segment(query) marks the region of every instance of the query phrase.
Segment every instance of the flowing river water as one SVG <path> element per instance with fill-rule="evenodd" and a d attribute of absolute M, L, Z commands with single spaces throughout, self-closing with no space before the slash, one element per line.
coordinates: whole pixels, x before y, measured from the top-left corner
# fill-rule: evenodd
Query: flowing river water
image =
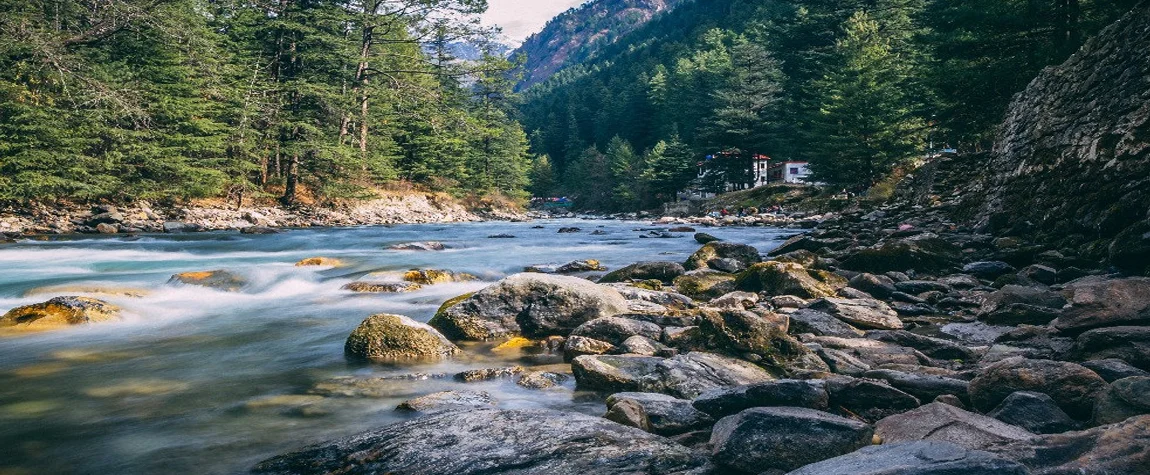
<path fill-rule="evenodd" d="M 611 270 L 640 260 L 683 260 L 699 247 L 687 232 L 680 238 L 640 238 L 642 223 L 611 221 L 539 221 L 532 223 L 487 223 L 295 230 L 275 235 L 241 235 L 235 232 L 127 237 L 81 237 L 23 242 L 0 246 L 0 311 L 95 287 L 118 289 L 130 295 L 92 295 L 124 308 L 125 321 L 42 333 L 0 337 L 0 475 L 63 473 L 241 473 L 265 457 L 324 440 L 350 435 L 410 417 L 393 409 L 402 400 L 465 385 L 433 375 L 469 369 L 547 363 L 492 351 L 489 345 L 466 345 L 467 356 L 441 364 L 402 367 L 351 364 L 342 356 L 345 338 L 367 315 L 393 312 L 426 322 L 446 299 L 477 290 L 528 265 L 598 259 Z M 602 414 L 604 407 L 597 395 L 575 392 L 573 380 L 560 389 L 528 390 L 507 379 L 467 384 L 465 388 L 490 392 L 500 408 L 552 408 Z M 368 272 L 401 271 L 414 268 L 444 269 L 475 274 L 482 281 L 436 285 L 405 294 L 354 294 L 340 288 Z M 248 283 L 236 293 L 168 282 L 174 273 L 225 269 L 245 277 Z M 769 250 L 791 232 L 773 228 L 722 228 L 708 231 L 719 237 Z M 395 380 L 372 389 L 371 397 L 353 397 L 338 384 L 345 379 L 390 377 L 425 372 L 433 377 Z M 391 244 L 427 240 L 442 241 L 449 249 L 435 252 L 387 251 Z M 345 267 L 295 267 L 294 262 L 317 255 L 346 261 Z M 559 226 L 579 226 L 583 232 L 557 235 Z M 488 239 L 497 234 L 513 234 L 515 239 Z"/>

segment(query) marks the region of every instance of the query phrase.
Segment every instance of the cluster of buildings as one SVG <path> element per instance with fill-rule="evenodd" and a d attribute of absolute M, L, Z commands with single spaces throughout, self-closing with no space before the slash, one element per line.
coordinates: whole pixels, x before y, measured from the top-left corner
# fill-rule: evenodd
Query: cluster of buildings
<path fill-rule="evenodd" d="M 703 161 L 698 162 L 698 182 L 720 181 L 719 186 L 714 188 L 721 188 L 725 191 L 734 191 L 765 186 L 769 184 L 806 184 L 811 174 L 808 162 L 777 160 L 762 154 L 754 154 L 749 159 L 730 152 L 722 152 L 711 155 L 707 155 Z M 743 176 L 730 176 L 742 172 Z M 748 164 L 750 169 L 746 170 Z"/>

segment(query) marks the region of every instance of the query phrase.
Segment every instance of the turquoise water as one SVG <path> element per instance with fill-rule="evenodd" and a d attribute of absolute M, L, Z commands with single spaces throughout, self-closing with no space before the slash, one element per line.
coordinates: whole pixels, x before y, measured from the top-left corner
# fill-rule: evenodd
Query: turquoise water
<path fill-rule="evenodd" d="M 488 347 L 467 347 L 468 354 L 453 362 L 412 367 L 349 364 L 343 357 L 343 341 L 362 319 L 374 313 L 399 313 L 426 322 L 445 299 L 476 290 L 526 266 L 596 258 L 612 269 L 640 260 L 683 260 L 698 247 L 688 233 L 677 239 L 640 238 L 644 223 L 564 220 L 527 223 L 489 223 L 295 230 L 278 235 L 248 236 L 233 232 L 28 241 L 0 246 L 0 311 L 77 292 L 36 289 L 66 286 L 129 288 L 144 296 L 98 295 L 124 309 L 125 321 L 0 339 L 0 474 L 81 473 L 239 473 L 263 458 L 311 443 L 356 433 L 409 417 L 392 410 L 399 401 L 436 391 L 463 388 L 488 391 L 502 408 L 555 408 L 602 414 L 601 399 L 566 388 L 542 391 L 522 389 L 509 380 L 464 384 L 440 378 L 395 381 L 374 397 L 310 397 L 317 384 L 341 377 L 385 377 L 421 372 L 450 374 L 466 369 L 549 362 L 491 353 Z M 478 275 L 483 281 L 435 285 L 408 294 L 360 295 L 339 288 L 369 272 L 401 271 L 413 268 L 445 269 Z M 237 293 L 167 282 L 173 273 L 225 269 L 244 276 L 249 283 Z M 719 237 L 769 250 L 791 232 L 767 228 L 724 228 L 706 230 Z M 429 240 L 442 241 L 449 249 L 437 252 L 387 251 L 390 244 Z M 295 261 L 316 256 L 339 258 L 349 265 L 340 268 L 294 267 Z M 560 226 L 579 226 L 582 233 L 556 234 Z M 489 234 L 515 234 L 516 239 L 488 239 Z M 284 404 L 274 404 L 276 396 L 290 396 Z"/>

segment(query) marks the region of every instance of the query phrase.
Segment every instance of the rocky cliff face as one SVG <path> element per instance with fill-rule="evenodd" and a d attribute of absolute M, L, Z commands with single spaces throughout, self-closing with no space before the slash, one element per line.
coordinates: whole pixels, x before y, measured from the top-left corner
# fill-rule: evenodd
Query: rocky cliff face
<path fill-rule="evenodd" d="M 1150 257 L 1150 101 L 1150 2 L 1143 2 L 1128 15 L 1099 34 L 1061 66 L 1048 68 L 1017 96 L 1010 107 L 989 161 L 975 164 L 985 172 L 984 181 L 970 190 L 971 199 L 984 200 L 978 217 L 993 231 L 1027 237 L 1054 247 L 1072 248 L 1088 257 L 1109 257 L 1114 265 L 1132 272 L 1146 272 Z"/>

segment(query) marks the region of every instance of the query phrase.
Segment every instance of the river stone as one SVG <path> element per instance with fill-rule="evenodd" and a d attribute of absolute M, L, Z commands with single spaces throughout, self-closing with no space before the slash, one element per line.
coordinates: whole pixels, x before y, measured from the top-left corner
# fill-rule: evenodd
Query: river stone
<path fill-rule="evenodd" d="M 478 279 L 474 276 L 469 274 L 442 270 L 430 269 L 414 269 L 404 273 L 402 278 L 404 281 L 422 285 L 433 285 L 443 283 L 471 281 Z"/>
<path fill-rule="evenodd" d="M 893 280 L 886 276 L 875 275 L 868 273 L 861 273 L 849 279 L 848 284 L 851 288 L 860 290 L 878 299 L 885 299 L 890 297 L 896 290 Z"/>
<path fill-rule="evenodd" d="M 638 428 L 644 431 L 666 436 L 676 435 L 708 427 L 715 422 L 711 417 L 693 407 L 691 401 L 656 393 L 623 392 L 610 395 L 606 401 L 608 410 L 604 417 L 618 423 Z"/>
<path fill-rule="evenodd" d="M 1011 425 L 1017 426 L 1037 434 L 1060 433 L 1074 429 L 1076 424 L 1057 404 L 1050 396 L 1043 393 L 1024 391 L 1019 391 L 1012 394 L 987 415 Z"/>
<path fill-rule="evenodd" d="M 835 290 L 826 284 L 812 277 L 803 266 L 797 264 L 772 261 L 753 265 L 738 275 L 735 284 L 738 289 L 751 292 L 762 292 L 770 296 L 779 295 L 793 295 L 808 299 L 835 296 Z"/>
<path fill-rule="evenodd" d="M 692 401 L 694 407 L 716 418 L 720 418 L 735 414 L 754 407 L 773 407 L 777 406 L 800 407 L 823 410 L 828 409 L 829 397 L 823 380 L 802 380 L 784 379 L 728 388 L 721 388 L 706 391 Z"/>
<path fill-rule="evenodd" d="M 1102 393 L 1095 403 L 1092 421 L 1097 425 L 1116 423 L 1132 417 L 1144 414 L 1150 414 L 1150 377 L 1140 377 L 1136 376 L 1122 379 L 1114 382 Z"/>
<path fill-rule="evenodd" d="M 720 241 L 722 240 L 710 234 L 703 232 L 699 232 L 694 235 L 694 239 L 700 244 L 707 244 L 713 242 Z"/>
<path fill-rule="evenodd" d="M 300 260 L 294 265 L 298 267 L 320 266 L 331 267 L 341 267 L 345 265 L 343 261 L 334 258 L 320 257 L 313 257 Z"/>
<path fill-rule="evenodd" d="M 120 320 L 121 309 L 116 306 L 94 298 L 74 296 L 63 296 L 53 298 L 45 302 L 13 308 L 0 317 L 0 328 L 7 327 L 31 330 L 45 330 L 61 328 L 73 325 L 81 325 Z"/>
<path fill-rule="evenodd" d="M 453 379 L 460 382 L 469 383 L 495 380 L 500 379 L 511 378 L 523 372 L 524 368 L 520 366 L 512 366 L 510 367 L 486 368 L 467 370 L 454 374 Z"/>
<path fill-rule="evenodd" d="M 603 473 L 702 475 L 712 472 L 706 456 L 664 438 L 600 418 L 581 414 L 551 411 L 506 411 L 490 409 L 476 409 L 468 411 L 451 411 L 429 415 L 344 439 L 317 445 L 261 462 L 252 471 L 258 474 L 338 473 L 378 473 L 478 475 L 483 474 L 539 474 L 576 475 Z"/>
<path fill-rule="evenodd" d="M 661 362 L 663 358 L 632 355 L 583 355 L 572 359 L 572 369 L 578 387 L 584 389 L 611 391 L 641 391 L 640 379 L 653 373 L 657 365 Z"/>
<path fill-rule="evenodd" d="M 435 393 L 404 401 L 397 406 L 396 410 L 400 411 L 426 413 L 433 413 L 451 410 L 490 407 L 495 405 L 489 393 L 483 391 L 454 390 Z"/>
<path fill-rule="evenodd" d="M 958 379 L 935 375 L 910 373 L 888 369 L 877 369 L 863 372 L 862 377 L 884 380 L 893 387 L 916 397 L 921 401 L 933 400 L 943 395 L 952 395 L 964 400 L 968 400 L 968 390 L 969 382 Z"/>
<path fill-rule="evenodd" d="M 786 333 L 786 318 L 773 314 L 760 315 L 749 311 L 736 309 L 703 309 L 698 327 L 709 347 L 716 348 L 732 354 L 755 355 L 759 364 L 770 369 L 777 374 L 787 373 L 793 370 L 829 371 L 829 367 L 809 349 Z"/>
<path fill-rule="evenodd" d="M 676 262 L 646 261 L 635 263 L 607 274 L 598 281 L 602 283 L 611 283 L 632 281 L 657 280 L 666 283 L 670 283 L 677 277 L 687 272 L 682 265 Z"/>
<path fill-rule="evenodd" d="M 987 296 L 979 310 L 978 319 L 991 324 L 1005 324 L 1009 325 L 1026 324 L 1045 325 L 1058 316 L 1066 300 L 1061 294 L 1050 290 L 1034 287 L 1015 285 L 1006 285 L 999 290 Z"/>
<path fill-rule="evenodd" d="M 629 337 L 638 335 L 653 339 L 659 339 L 663 329 L 657 324 L 627 318 L 613 317 L 602 317 L 581 324 L 570 333 L 572 337 L 578 336 L 602 341 L 618 347 Z"/>
<path fill-rule="evenodd" d="M 368 317 L 351 333 L 345 344 L 345 354 L 348 358 L 381 362 L 406 361 L 437 361 L 449 358 L 457 354 L 460 350 L 440 333 L 430 326 L 400 315 L 380 314 Z"/>
<path fill-rule="evenodd" d="M 933 440 L 949 442 L 971 449 L 980 450 L 996 444 L 1032 438 L 1034 434 L 1019 427 L 1004 423 L 996 419 L 984 416 L 942 403 L 931 403 L 901 414 L 889 416 L 875 423 L 875 432 L 885 443 L 924 440 Z"/>
<path fill-rule="evenodd" d="M 865 447 L 855 452 L 805 466 L 786 475 L 1029 475 L 1028 470 L 1022 464 L 999 457 L 987 452 L 968 449 L 951 443 L 938 441 L 917 441 Z"/>
<path fill-rule="evenodd" d="M 738 309 L 743 310 L 752 308 L 759 302 L 759 295 L 751 292 L 738 291 L 726 294 L 708 303 L 709 307 Z"/>
<path fill-rule="evenodd" d="M 516 382 L 517 385 L 530 389 L 547 389 L 557 387 L 570 379 L 570 376 L 560 373 L 537 371 L 534 371 L 523 374 Z"/>
<path fill-rule="evenodd" d="M 190 285 L 195 285 L 233 292 L 240 290 L 247 283 L 243 278 L 235 274 L 225 270 L 213 270 L 211 271 L 203 271 L 179 273 L 174 275 L 169 279 L 169 283 L 180 283 Z"/>
<path fill-rule="evenodd" d="M 706 244 L 692 255 L 682 266 L 687 270 L 707 268 L 707 262 L 713 259 L 728 258 L 736 259 L 747 268 L 763 260 L 755 247 L 747 245 L 717 241 Z"/>
<path fill-rule="evenodd" d="M 765 470 L 792 470 L 809 464 L 855 451 L 870 444 L 873 436 L 873 429 L 867 424 L 811 409 L 792 407 L 750 408 L 735 415 L 725 417 L 715 424 L 710 441 L 713 451 L 713 458 L 717 464 L 740 473 L 759 473 Z"/>
<path fill-rule="evenodd" d="M 388 250 L 419 251 L 441 251 L 446 249 L 446 246 L 440 242 L 434 241 L 428 241 L 426 242 L 418 242 L 404 243 L 388 246 Z"/>
<path fill-rule="evenodd" d="M 808 333 L 820 336 L 830 336 L 848 338 L 863 336 L 864 332 L 834 317 L 827 313 L 816 310 L 805 308 L 788 314 L 790 321 L 790 333 Z"/>
<path fill-rule="evenodd" d="M 358 293 L 405 293 L 417 291 L 422 289 L 422 285 L 411 282 L 377 282 L 357 281 L 348 283 L 341 287 L 342 290 L 346 290 Z"/>
<path fill-rule="evenodd" d="M 656 362 L 652 370 L 640 379 L 640 386 L 644 391 L 664 393 L 683 398 L 692 399 L 704 392 L 711 389 L 751 384 L 774 379 L 772 375 L 756 365 L 745 361 L 705 352 L 691 352 Z"/>
<path fill-rule="evenodd" d="M 1024 464 L 1036 474 L 1147 474 L 1150 464 L 1150 414 L 1130 418 L 1117 423 L 1082 431 L 1043 435 L 1031 439 L 993 447 L 989 451 Z"/>
<path fill-rule="evenodd" d="M 600 355 L 615 352 L 616 347 L 608 342 L 581 336 L 570 336 L 563 342 L 563 352 L 565 361 L 570 361 L 577 357 L 585 355 Z"/>
<path fill-rule="evenodd" d="M 675 351 L 653 339 L 638 335 L 634 335 L 626 339 L 619 347 L 620 353 L 648 356 L 669 356 L 673 355 Z"/>
<path fill-rule="evenodd" d="M 965 273 L 970 274 L 983 279 L 993 280 L 1003 275 L 1015 272 L 1016 269 L 1008 263 L 1001 261 L 982 261 L 974 262 L 966 265 L 961 269 Z"/>
<path fill-rule="evenodd" d="M 560 274 L 571 274 L 585 272 L 607 271 L 607 269 L 597 260 L 589 259 L 587 260 L 583 260 L 573 261 L 558 267 L 555 271 Z"/>
<path fill-rule="evenodd" d="M 1009 395 L 1017 391 L 1032 391 L 1044 393 L 1052 397 L 1064 411 L 1072 417 L 1083 420 L 1090 416 L 1094 400 L 1105 387 L 1107 383 L 1093 371 L 1073 363 L 1048 360 L 1029 359 L 1022 357 L 1011 357 L 993 364 L 972 380 L 969 387 L 970 397 L 974 407 L 981 411 L 989 411 L 999 404 Z"/>
<path fill-rule="evenodd" d="M 746 266 L 738 260 L 733 258 L 719 258 L 717 259 L 713 259 L 707 262 L 707 267 L 720 271 L 730 273 L 737 273 L 746 269 Z"/>
<path fill-rule="evenodd" d="M 1120 359 L 1111 358 L 1109 359 L 1093 360 L 1081 362 L 1081 365 L 1097 373 L 1105 380 L 1110 383 L 1120 379 L 1135 376 L 1150 376 L 1150 372 L 1135 367 Z"/>
<path fill-rule="evenodd" d="M 865 333 L 867 338 L 913 348 L 920 351 L 924 354 L 933 358 L 945 360 L 960 360 L 967 361 L 977 359 L 974 351 L 967 347 L 947 340 L 920 335 L 903 330 L 876 330 Z"/>
<path fill-rule="evenodd" d="M 654 290 L 636 287 L 626 284 L 614 283 L 612 284 L 602 284 L 613 289 L 614 289 L 630 301 L 642 301 L 657 304 L 667 308 L 680 310 L 693 308 L 695 305 L 692 299 L 679 293 L 662 290 Z"/>
<path fill-rule="evenodd" d="M 808 308 L 825 312 L 856 327 L 871 329 L 900 330 L 904 326 L 894 310 L 881 301 L 870 299 L 823 298 L 815 301 Z"/>
<path fill-rule="evenodd" d="M 1117 358 L 1125 361 L 1137 368 L 1144 370 L 1150 370 L 1150 326 L 1123 326 L 1094 329 L 1081 334 L 1075 342 L 1073 353 L 1078 359 L 1098 359 Z"/>
<path fill-rule="evenodd" d="M 508 277 L 437 314 L 429 323 L 449 337 L 455 339 L 482 340 L 507 337 L 519 334 L 531 338 L 544 338 L 554 335 L 566 336 L 578 326 L 593 319 L 625 313 L 629 304 L 616 290 L 574 277 L 523 273 Z"/>
<path fill-rule="evenodd" d="M 1059 318 L 1051 324 L 1063 333 L 1077 333 L 1094 328 L 1127 325 L 1150 325 L 1150 281 L 1149 277 L 1137 277 L 1121 279 L 1109 279 L 1102 277 L 1087 277 L 1071 282 L 1065 286 L 1063 292 L 1067 296 L 1068 306 Z"/>
<path fill-rule="evenodd" d="M 735 290 L 735 275 L 708 270 L 691 271 L 674 279 L 674 286 L 681 293 L 692 298 L 702 300 L 708 300 L 720 297 Z"/>
<path fill-rule="evenodd" d="M 879 274 L 891 271 L 904 271 L 913 270 L 930 273 L 951 269 L 957 266 L 961 250 L 956 246 L 928 232 L 909 238 L 882 242 L 869 248 L 860 249 L 842 260 L 841 267 L 845 269 Z"/>
<path fill-rule="evenodd" d="M 884 381 L 880 381 L 842 376 L 836 376 L 825 381 L 829 397 L 829 406 L 832 412 L 842 413 L 871 422 L 876 421 L 891 415 L 905 412 L 920 406 L 920 400 L 913 396 L 890 385 Z"/>

